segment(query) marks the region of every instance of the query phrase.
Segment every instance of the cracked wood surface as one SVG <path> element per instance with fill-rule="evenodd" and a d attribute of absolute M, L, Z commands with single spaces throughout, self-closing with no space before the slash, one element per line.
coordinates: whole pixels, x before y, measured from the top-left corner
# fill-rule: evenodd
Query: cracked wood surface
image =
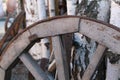
<path fill-rule="evenodd" d="M 16 38 L 12 39 L 8 45 L 2 53 L 0 63 L 0 65 L 5 71 L 13 62 L 27 46 L 31 43 L 29 39 L 30 36 L 35 35 L 36 35 L 36 38 L 41 38 L 45 37 L 52 36 L 60 35 L 70 33 L 79 32 L 92 39 L 93 39 L 99 43 L 109 48 L 118 54 L 120 54 L 120 29 L 112 25 L 104 23 L 104 22 L 99 21 L 87 18 L 75 16 L 64 16 L 60 17 L 57 17 L 51 18 L 44 20 L 42 20 L 30 26 L 16 36 L 14 37 Z"/>

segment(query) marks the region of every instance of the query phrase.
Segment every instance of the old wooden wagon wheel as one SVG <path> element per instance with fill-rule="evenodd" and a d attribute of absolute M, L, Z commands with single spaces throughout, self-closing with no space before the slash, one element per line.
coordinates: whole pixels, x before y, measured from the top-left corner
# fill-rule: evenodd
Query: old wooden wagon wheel
<path fill-rule="evenodd" d="M 69 76 L 67 72 L 68 70 L 66 69 L 68 69 L 65 63 L 64 51 L 60 40 L 58 36 L 63 34 L 79 32 L 92 39 L 93 39 L 98 42 L 99 45 L 98 46 L 95 52 L 96 54 L 92 57 L 94 57 L 91 61 L 82 78 L 82 80 L 90 80 L 90 79 L 96 68 L 101 58 L 106 47 L 109 48 L 118 54 L 120 54 L 120 29 L 112 25 L 104 23 L 105 22 L 98 21 L 91 19 L 82 17 L 74 16 L 66 16 L 62 17 L 57 17 L 48 19 L 38 22 L 27 28 L 16 36 L 15 37 L 8 45 L 2 53 L 0 63 L 0 80 L 4 80 L 4 76 L 5 72 L 10 65 L 14 62 L 17 57 L 19 57 L 24 64 L 25 64 L 28 69 L 37 80 L 49 80 L 45 73 L 39 67 L 30 56 L 29 54 L 25 53 L 24 52 L 25 49 L 30 47 L 31 41 L 33 41 L 39 38 L 43 38 L 45 37 L 52 36 L 53 38 L 53 44 L 55 52 L 55 56 L 58 73 L 58 79 L 61 80 L 69 80 Z"/>

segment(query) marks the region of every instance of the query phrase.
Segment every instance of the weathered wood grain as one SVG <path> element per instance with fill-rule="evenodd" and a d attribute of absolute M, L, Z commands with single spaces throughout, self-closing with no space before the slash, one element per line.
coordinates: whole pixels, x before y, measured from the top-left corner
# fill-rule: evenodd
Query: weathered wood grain
<path fill-rule="evenodd" d="M 46 74 L 39 66 L 35 60 L 33 60 L 33 58 L 28 54 L 30 53 L 26 54 L 28 53 L 24 54 L 23 54 L 19 57 L 20 59 L 24 64 L 27 68 L 32 74 L 35 78 L 37 80 L 49 80 Z"/>
<path fill-rule="evenodd" d="M 102 57 L 106 47 L 102 45 L 99 44 L 96 50 L 94 55 L 93 56 L 93 57 L 90 62 L 85 72 L 84 73 L 83 78 L 82 76 L 82 80 L 90 80 L 96 69 L 98 65 L 100 60 L 101 60 Z"/>
<path fill-rule="evenodd" d="M 107 25 L 97 22 L 91 21 L 93 20 L 82 19 L 80 24 L 80 28 L 79 32 L 92 39 L 103 45 L 104 45 L 109 48 L 114 52 L 118 54 L 120 54 L 120 29 L 115 30 L 117 29 L 115 29 L 116 27 L 111 25 Z M 112 28 L 114 27 L 114 29 Z"/>
<path fill-rule="evenodd" d="M 36 34 L 38 37 L 53 36 L 61 34 L 71 33 L 77 31 L 78 31 L 78 25 L 79 19 L 77 18 L 63 18 L 65 19 L 60 18 L 62 19 L 57 19 L 45 22 L 39 24 L 35 26 L 28 30 L 30 31 L 32 35 Z"/>
<path fill-rule="evenodd" d="M 4 70 L 0 68 L 0 80 L 4 80 L 5 78 L 5 71 Z"/>
<path fill-rule="evenodd" d="M 62 45 L 61 42 L 60 38 L 57 36 L 53 37 L 52 38 L 52 43 L 53 41 L 52 45 L 53 44 L 54 53 L 56 62 L 56 66 L 58 73 L 58 79 L 61 80 L 69 80 L 69 72 L 66 58 L 67 57 L 64 50 Z"/>
<path fill-rule="evenodd" d="M 2 54 L 1 61 L 0 62 L 0 66 L 4 69 L 6 70 L 12 63 L 20 54 L 28 45 L 30 42 L 28 38 L 29 35 L 30 37 L 30 33 L 27 31 L 21 35 L 9 45 L 8 45 L 6 49 Z"/>
<path fill-rule="evenodd" d="M 99 43 L 103 45 L 104 45 L 112 50 L 118 54 L 120 54 L 120 29 L 115 27 L 115 26 L 98 21 L 86 18 L 75 16 L 68 16 L 64 17 L 57 17 L 45 20 L 38 22 L 27 28 L 16 36 L 8 45 L 2 53 L 1 59 L 0 62 L 0 66 L 4 69 L 6 70 L 20 54 L 26 47 L 30 44 L 29 37 L 33 35 L 36 35 L 36 38 L 40 38 L 45 37 L 58 35 L 70 33 L 76 32 L 80 31 L 79 32 L 93 39 Z M 79 19 L 81 19 L 80 22 L 80 26 L 78 26 L 79 22 Z"/>
<path fill-rule="evenodd" d="M 6 48 L 2 53 L 2 58 L 0 62 L 0 66 L 6 70 L 12 63 L 20 54 L 26 47 L 30 44 L 29 37 L 35 34 L 38 37 L 36 38 L 51 36 L 62 34 L 75 32 L 78 31 L 78 26 L 77 28 L 78 22 L 78 18 L 74 18 L 74 19 L 72 18 L 64 19 L 60 18 L 62 19 L 58 19 L 45 22 L 40 23 L 27 28 L 27 29 L 22 32 L 15 37 Z M 72 20 L 76 21 L 74 22 L 76 23 L 72 23 Z M 65 21 L 66 25 L 64 23 Z"/>

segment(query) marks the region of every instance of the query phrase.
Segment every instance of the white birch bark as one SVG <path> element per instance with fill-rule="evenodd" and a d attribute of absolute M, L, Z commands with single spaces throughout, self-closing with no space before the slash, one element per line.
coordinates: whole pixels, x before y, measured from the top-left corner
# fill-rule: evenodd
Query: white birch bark
<path fill-rule="evenodd" d="M 25 0 L 25 5 L 24 3 L 26 14 L 26 18 L 27 26 L 28 26 L 34 23 L 34 22 L 38 22 L 36 21 L 44 19 L 46 18 L 46 13 L 45 0 Z M 49 58 L 49 50 L 47 50 L 47 46 L 46 48 L 45 43 L 48 43 L 49 42 L 48 39 L 44 39 L 44 41 L 42 38 L 40 43 L 36 43 L 30 50 L 29 52 L 33 57 L 35 60 L 38 60 L 42 58 Z"/>
<path fill-rule="evenodd" d="M 40 20 L 47 18 L 46 9 L 45 4 L 45 0 L 37 0 L 38 7 L 38 11 L 39 19 Z M 45 43 L 49 43 L 49 40 L 47 38 L 41 39 L 41 43 L 40 41 L 41 45 L 42 50 L 41 48 L 42 52 L 41 58 L 44 58 L 49 59 L 50 54 L 50 50 L 46 48 L 48 47 L 45 46 Z"/>
<path fill-rule="evenodd" d="M 48 5 L 49 13 L 49 17 L 54 17 L 55 15 L 55 0 L 48 0 Z M 54 79 L 52 79 L 54 78 L 50 75 L 47 76 L 51 77 L 48 79 L 52 80 L 56 80 Z M 54 59 L 52 63 L 55 62 L 55 68 L 56 66 L 56 61 Z M 53 50 L 53 49 L 52 48 L 52 50 Z M 50 65 L 49 66 L 50 68 Z M 49 69 L 48 68 L 48 70 L 49 70 Z M 56 69 L 56 71 L 57 71 L 57 70 Z"/>
<path fill-rule="evenodd" d="M 109 16 L 110 2 L 109 0 L 101 0 L 97 1 L 97 3 L 94 7 L 90 4 L 92 3 L 90 2 L 94 0 L 89 0 L 85 3 L 87 4 L 83 4 L 83 7 L 81 4 L 82 7 L 80 11 L 79 10 L 79 14 L 85 16 L 83 15 L 90 17 L 91 17 L 91 15 L 86 15 L 90 13 L 86 13 L 86 11 L 91 13 L 89 14 L 92 14 L 94 10 L 95 12 L 96 10 L 96 13 L 97 17 L 95 17 L 93 16 L 95 18 L 99 20 L 101 20 L 107 22 L 108 22 Z M 84 37 L 82 40 L 79 36 L 81 35 L 77 34 L 77 37 L 75 34 L 75 41 L 78 42 L 81 47 L 78 49 L 77 49 L 76 53 L 77 51 L 76 56 L 78 57 L 79 55 L 81 63 L 81 64 L 83 68 L 83 72 L 84 71 L 87 65 L 86 66 L 85 59 L 87 59 L 88 58 L 89 60 L 90 61 L 92 57 L 94 54 L 93 54 L 96 48 L 96 44 L 95 41 L 92 40 L 91 39 L 89 44 Z M 85 47 L 87 47 L 87 50 L 90 52 L 86 54 L 88 54 L 88 57 L 86 57 L 85 58 L 86 51 Z M 92 10 L 91 8 L 89 9 L 90 8 L 84 5 L 86 5 L 87 5 L 91 7 L 92 6 L 93 8 Z M 81 2 L 81 1 L 82 0 L 78 1 Z M 98 10 L 98 15 L 97 13 Z M 95 74 L 94 77 L 96 76 Z"/>
<path fill-rule="evenodd" d="M 32 24 L 37 21 L 38 21 L 38 15 L 37 11 L 38 13 L 37 1 L 35 0 L 24 0 L 24 4 L 26 15 L 26 25 L 28 26 Z"/>
<path fill-rule="evenodd" d="M 75 15 L 76 14 L 77 0 L 66 0 L 67 1 L 67 15 Z M 78 40 L 81 39 L 81 36 L 82 36 L 81 34 L 78 33 L 74 33 L 74 36 L 75 38 L 74 39 L 75 39 L 74 41 L 76 40 L 76 41 Z M 72 76 L 71 78 L 71 80 L 74 80 L 74 77 L 72 73 L 72 69 L 73 69 L 73 64 L 72 64 L 72 61 L 70 62 L 71 76 Z M 76 61 L 79 58 L 79 54 L 77 54 L 78 52 L 75 54 Z M 80 75 L 78 72 L 77 77 L 80 80 L 81 80 Z M 73 52 L 71 53 L 71 58 L 73 56 Z M 81 68 L 78 65 L 77 68 Z M 71 59 L 72 60 L 72 59 Z M 83 59 L 82 59 L 83 60 Z M 80 69 L 79 70 L 80 70 Z M 80 72 L 80 71 L 79 71 Z"/>
<path fill-rule="evenodd" d="M 116 62 L 118 63 L 112 64 L 108 61 L 110 60 L 108 58 L 107 63 L 107 69 L 106 76 L 106 80 L 119 80 L 120 78 L 120 61 Z M 116 3 L 113 1 L 111 1 L 111 9 L 110 22 L 111 24 L 115 25 L 120 28 L 120 22 L 119 24 L 120 21 L 120 17 L 119 19 L 120 15 L 120 5 Z"/>
<path fill-rule="evenodd" d="M 29 50 L 29 52 L 34 59 L 37 60 L 41 59 L 41 55 L 42 53 L 41 54 L 41 50 L 42 52 L 41 47 L 39 43 L 35 43 L 33 47 Z"/>
<path fill-rule="evenodd" d="M 104 22 L 108 23 L 109 22 L 110 10 L 110 0 L 101 0 L 96 3 L 98 3 L 98 7 L 97 11 L 98 9 L 97 20 L 105 21 Z M 96 70 L 96 72 L 97 72 L 97 71 Z M 95 74 L 95 76 L 96 76 L 96 75 Z"/>
<path fill-rule="evenodd" d="M 102 1 L 98 1 L 99 7 L 98 8 L 99 14 L 98 12 L 97 19 L 100 20 L 101 20 L 105 22 L 108 22 L 109 18 L 110 4 L 110 0 L 100 0 Z"/>
<path fill-rule="evenodd" d="M 32 24 L 38 21 L 39 20 L 45 19 L 46 18 L 46 14 L 45 1 L 43 0 L 24 0 L 24 6 L 26 14 L 26 21 L 27 27 Z M 48 43 L 48 39 L 44 39 L 44 41 L 42 38 L 41 42 L 35 43 L 35 45 L 33 45 L 33 46 L 29 51 L 29 52 L 35 60 L 40 60 L 42 58 L 47 58 L 48 60 L 49 56 L 49 51 L 45 45 L 45 43 Z M 21 76 L 25 77 L 22 75 L 21 75 Z"/>
<path fill-rule="evenodd" d="M 87 66 L 88 65 L 85 65 L 89 63 L 85 63 L 85 59 L 88 59 L 84 56 L 87 54 L 88 54 L 89 61 L 90 60 L 96 48 L 96 44 L 95 41 L 92 40 L 91 39 L 89 44 L 88 41 L 87 42 L 86 37 L 81 34 L 77 33 L 75 33 L 74 38 L 76 40 L 73 40 L 79 44 L 79 46 L 82 46 L 78 48 L 80 49 L 77 49 L 77 53 L 80 57 L 81 64 L 83 68 L 83 70 L 85 70 Z M 89 9 L 86 8 L 89 8 L 85 5 L 91 6 L 93 5 L 90 5 L 90 4 L 92 0 L 88 0 L 84 1 L 85 0 L 79 0 L 79 6 L 82 6 L 77 8 L 80 10 L 79 13 L 76 14 L 78 15 L 91 17 L 88 15 L 86 15 L 90 13 L 86 13 L 84 12 Z M 90 52 L 88 53 L 86 53 L 86 49 Z M 84 2 L 84 4 L 80 4 L 83 2 Z M 90 9 L 89 11 L 91 11 Z M 86 46 L 87 48 L 85 48 Z M 94 10 L 94 7 L 93 8 Z"/>
<path fill-rule="evenodd" d="M 49 16 L 51 17 L 55 16 L 55 1 L 53 0 L 49 0 Z"/>
<path fill-rule="evenodd" d="M 107 59 L 107 67 L 106 76 L 106 80 L 119 80 L 120 76 L 120 64 L 116 65 L 118 64 L 111 64 L 109 61 L 109 59 Z"/>
<path fill-rule="evenodd" d="M 86 37 L 79 33 L 75 33 L 74 36 L 74 42 L 78 42 L 76 43 L 80 46 L 78 47 L 80 48 L 76 49 L 76 53 L 74 54 L 76 54 L 75 59 L 76 59 L 78 64 L 82 64 L 81 65 L 77 65 L 79 72 L 78 74 L 83 74 L 81 73 L 80 73 L 83 68 L 83 71 L 85 71 L 86 67 L 87 67 L 85 61 L 86 56 L 85 58 L 86 50 L 85 48 L 87 44 L 88 46 L 88 42 L 86 41 Z M 83 16 L 83 14 L 86 8 L 84 6 L 81 12 L 80 10 L 80 12 L 76 15 L 80 15 Z M 79 0 L 79 5 L 80 5 L 83 0 Z M 94 48 L 88 50 L 92 53 L 94 50 L 91 50 Z M 91 2 L 89 0 L 85 3 Z M 93 46 L 95 45 L 91 44 L 89 45 Z M 81 6 L 83 6 L 82 4 Z M 93 43 L 92 41 L 91 43 Z M 84 3 L 84 5 L 85 5 L 85 4 Z M 90 54 L 89 55 L 90 57 Z M 80 59 L 79 60 L 79 58 L 80 58 Z M 87 62 L 87 64 L 88 64 L 88 63 Z"/>
<path fill-rule="evenodd" d="M 41 53 L 41 59 L 44 58 L 48 59 L 49 61 L 50 54 L 50 50 L 46 48 L 48 47 L 45 46 L 46 43 L 49 43 L 49 40 L 46 38 L 42 39 L 41 39 L 40 45 L 41 43 L 41 51 L 42 55 Z"/>
<path fill-rule="evenodd" d="M 82 1 L 83 0 L 79 0 L 79 5 Z"/>
<path fill-rule="evenodd" d="M 76 5 L 77 7 L 77 0 L 67 0 L 67 15 L 75 15 Z"/>
<path fill-rule="evenodd" d="M 45 4 L 45 0 L 37 0 L 38 10 L 38 16 L 39 20 L 45 19 L 46 17 L 46 9 Z"/>
<path fill-rule="evenodd" d="M 38 13 L 38 6 L 36 5 L 38 5 L 36 0 L 24 0 L 24 6 L 26 14 L 26 26 L 27 24 L 26 28 L 27 27 L 32 24 L 39 20 Z M 35 60 L 39 60 L 41 57 L 41 47 L 39 43 L 35 43 L 35 44 L 29 51 L 29 52 Z"/>
<path fill-rule="evenodd" d="M 110 0 L 100 0 L 100 1 L 97 1 L 97 4 L 96 4 L 97 6 L 93 7 L 94 10 L 98 11 L 98 13 L 96 17 L 92 16 L 98 20 L 101 20 L 101 21 L 108 22 L 109 21 L 109 12 L 110 12 Z M 85 42 L 86 44 L 85 45 L 87 45 L 87 49 L 89 51 L 88 57 L 90 62 L 93 57 L 92 57 L 94 54 L 93 54 L 96 49 L 96 44 L 94 40 L 90 40 L 90 43 Z M 98 71 L 95 72 L 95 74 L 93 76 L 92 80 L 94 80 L 96 78 L 96 75 Z M 88 2 L 87 5 L 89 5 L 91 2 L 92 0 L 88 0 Z M 83 63 L 82 60 L 81 61 Z M 92 5 L 91 5 L 92 6 Z M 98 7 L 97 6 L 98 6 Z M 88 17 L 89 17 L 89 16 Z M 83 55 L 84 56 L 84 55 Z M 84 58 L 83 58 L 84 59 Z M 83 64 L 82 64 L 83 65 Z M 84 66 L 83 66 L 84 67 Z"/>
<path fill-rule="evenodd" d="M 120 20 L 120 5 L 116 3 L 113 1 L 111 1 L 111 12 L 110 19 L 110 23 L 120 28 L 120 22 L 119 24 Z M 120 2 L 120 1 L 119 0 L 119 2 Z"/>

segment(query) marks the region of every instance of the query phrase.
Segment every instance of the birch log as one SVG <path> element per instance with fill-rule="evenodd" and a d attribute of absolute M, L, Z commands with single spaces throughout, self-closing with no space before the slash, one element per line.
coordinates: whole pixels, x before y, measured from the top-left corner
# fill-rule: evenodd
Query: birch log
<path fill-rule="evenodd" d="M 48 3 L 49 6 L 48 7 L 49 7 L 49 17 L 54 17 L 55 16 L 55 0 L 49 0 Z M 49 72 L 51 71 L 51 72 L 56 69 L 56 60 L 53 60 L 52 62 L 51 65 L 49 65 L 48 70 Z M 54 44 L 53 45 L 51 44 L 53 46 Z M 53 52 L 55 52 L 53 51 Z M 53 38 L 53 37 L 52 37 Z M 52 41 L 52 40 L 51 40 Z M 51 42 L 52 43 L 52 42 Z M 54 49 L 53 49 L 54 50 Z M 52 65 L 52 66 L 51 66 Z"/>
<path fill-rule="evenodd" d="M 77 4 L 77 0 L 66 0 L 67 2 L 66 1 L 67 5 L 67 15 L 75 15 L 76 11 Z M 71 66 L 69 67 L 70 73 L 71 76 L 73 72 L 74 73 L 72 70 L 73 69 L 72 65 L 73 66 L 71 59 L 69 60 L 69 56 L 68 56 L 68 66 Z M 68 53 L 69 52 L 71 51 L 67 51 L 67 56 L 68 55 L 69 55 L 70 55 L 70 59 L 72 57 L 71 54 Z M 69 45 L 70 43 L 70 38 L 71 40 L 73 39 L 68 37 L 69 41 L 69 43 L 67 42 Z M 74 36 L 77 36 L 75 35 L 79 33 L 74 33 Z M 70 37 L 73 37 L 72 33 Z M 67 46 L 65 47 L 69 47 L 70 46 Z M 72 76 L 71 80 L 73 78 Z M 66 37 L 66 39 L 67 39 L 67 38 Z M 72 48 L 70 48 L 70 49 L 71 49 Z"/>
<path fill-rule="evenodd" d="M 97 20 L 99 20 L 103 21 L 107 23 L 109 22 L 110 10 L 110 0 L 102 0 L 97 2 L 99 7 L 97 8 L 99 9 L 97 9 L 99 13 L 97 15 Z M 98 70 L 98 78 L 101 79 L 105 79 L 104 73 L 105 74 L 104 72 L 106 71 L 102 69 L 105 69 L 103 68 L 99 69 Z M 105 61 L 104 60 L 102 61 L 103 63 L 99 66 L 102 67 L 102 64 L 103 66 Z M 99 76 L 100 73 L 101 76 Z M 97 71 L 96 70 L 96 72 L 97 72 Z M 103 74 L 102 75 L 102 73 L 103 73 Z M 95 76 L 96 76 L 96 75 L 95 74 Z M 102 76 L 104 77 L 101 77 Z M 93 77 L 93 79 L 94 79 L 94 78 Z"/>
<path fill-rule="evenodd" d="M 119 64 L 120 61 L 117 62 L 119 63 L 111 64 L 108 58 L 107 60 L 107 69 L 106 76 L 106 80 L 119 80 L 120 78 L 120 62 Z M 111 12 L 110 19 L 110 23 L 119 27 L 120 29 L 120 25 L 119 21 L 120 23 L 120 17 L 119 19 L 120 15 L 120 7 L 119 3 L 118 5 L 116 1 L 116 3 L 113 1 L 111 1 Z M 120 2 L 119 0 L 118 2 Z"/>
<path fill-rule="evenodd" d="M 32 24 L 39 20 L 38 9 L 38 4 L 37 0 L 25 0 L 24 4 L 26 13 L 26 21 L 27 27 Z M 29 52 L 35 60 L 37 60 L 41 59 L 41 55 L 42 49 L 40 45 L 40 43 L 35 43 L 31 49 L 30 48 Z M 38 0 L 38 1 L 39 1 L 40 0 Z"/>
<path fill-rule="evenodd" d="M 45 0 L 37 0 L 38 10 L 38 16 L 39 20 L 46 19 L 46 9 L 45 4 Z"/>
<path fill-rule="evenodd" d="M 50 55 L 50 51 L 49 47 L 48 47 L 44 44 L 48 44 L 49 42 L 50 41 L 46 38 L 42 39 L 41 39 L 40 45 L 41 43 L 41 54 L 42 52 L 41 57 L 41 64 L 40 65 L 42 69 L 46 70 L 48 69 L 45 69 L 48 64 L 49 57 Z M 38 10 L 38 16 L 39 20 L 42 20 L 47 18 L 47 16 L 45 4 L 45 0 L 37 0 Z"/>
<path fill-rule="evenodd" d="M 26 23 L 27 27 L 32 24 L 38 21 L 39 20 L 45 19 L 46 18 L 46 14 L 45 1 L 43 0 L 24 0 L 24 6 L 26 14 Z M 47 48 L 45 45 L 46 41 L 48 44 L 48 40 L 46 39 L 42 40 L 41 39 L 41 43 L 35 43 L 35 44 L 29 51 L 29 52 L 33 57 L 35 60 L 38 60 L 42 58 L 47 58 L 48 60 L 49 55 L 48 56 L 49 53 L 49 49 L 48 51 Z M 48 53 L 47 55 L 46 53 L 47 53 Z"/>
<path fill-rule="evenodd" d="M 55 0 L 49 0 L 49 16 L 51 17 L 55 16 Z"/>
<path fill-rule="evenodd" d="M 55 54 L 55 60 L 56 64 L 54 64 L 55 67 L 53 68 L 57 67 L 56 73 L 58 70 L 58 76 L 59 80 L 61 79 L 64 80 L 68 80 L 69 78 L 69 74 L 64 74 L 66 73 L 64 72 L 69 73 L 68 71 L 68 67 L 66 65 L 67 61 L 65 64 L 66 58 L 64 54 L 64 56 L 60 56 L 63 54 L 60 50 L 59 53 L 57 48 L 56 50 L 56 47 L 53 46 L 56 46 L 57 44 L 58 48 L 62 49 L 60 48 L 63 46 L 59 46 L 60 41 L 59 39 L 61 38 L 58 36 L 54 37 L 52 37 L 52 39 L 53 43 L 52 41 L 53 45 L 52 43 L 53 47 L 53 49 L 55 53 L 54 56 Z M 56 16 L 55 15 L 55 0 L 49 0 L 49 13 L 50 17 Z M 60 63 L 64 60 L 63 64 Z M 56 54 L 60 53 L 59 54 L 59 55 Z M 62 58 L 61 59 L 61 57 L 62 57 Z M 64 57 L 65 57 L 65 58 L 64 59 Z M 57 65 L 57 66 L 56 67 L 56 65 Z M 57 73 L 56 74 L 57 76 Z"/>
<path fill-rule="evenodd" d="M 84 16 L 90 17 L 93 18 L 107 22 L 108 22 L 109 16 L 110 4 L 110 0 L 98 0 L 100 1 L 96 0 L 79 0 L 78 11 L 79 9 L 78 13 L 79 12 L 78 14 Z M 78 34 L 76 35 L 75 36 L 75 41 L 79 43 L 80 47 L 81 48 L 77 49 L 77 53 L 76 54 L 80 56 L 81 66 L 81 67 L 83 70 L 83 72 L 86 68 L 89 62 L 93 57 L 91 56 L 95 55 L 94 52 L 96 48 L 96 44 L 94 40 L 92 40 L 88 41 L 88 39 L 83 37 L 83 39 L 77 36 L 81 36 Z M 87 55 L 89 56 L 84 56 Z M 80 3 L 81 1 L 81 5 Z M 96 76 L 95 74 L 94 76 Z"/>
<path fill-rule="evenodd" d="M 47 17 L 45 4 L 45 0 L 37 0 L 38 8 L 39 21 L 40 20 L 48 18 Z M 45 45 L 40 46 L 42 47 L 42 53 L 41 58 L 44 58 L 49 59 L 50 53 L 49 48 L 47 51 L 47 47 L 46 49 Z M 49 40 L 46 38 L 42 39 L 41 40 L 41 44 L 49 43 Z"/>
<path fill-rule="evenodd" d="M 45 0 L 25 0 L 25 5 L 24 3 L 26 13 L 26 17 L 27 25 L 28 26 L 34 23 L 39 20 L 45 19 L 46 17 L 46 13 Z M 41 43 L 37 43 L 31 48 L 29 52 L 33 57 L 34 59 L 38 60 L 42 58 L 48 58 L 49 56 L 49 50 L 47 50 L 47 46 L 46 48 L 45 43 L 48 43 L 49 42 L 48 39 L 41 39 Z"/>
<path fill-rule="evenodd" d="M 119 80 L 120 76 L 120 64 L 116 65 L 118 64 L 111 64 L 108 58 L 107 59 L 107 67 L 106 76 L 106 80 Z"/>
<path fill-rule="evenodd" d="M 98 12 L 97 19 L 100 20 L 101 20 L 108 23 L 109 19 L 110 7 L 110 0 L 100 0 L 102 1 L 98 1 L 98 5 L 99 5 L 98 9 L 99 13 Z"/>
<path fill-rule="evenodd" d="M 75 15 L 76 5 L 77 7 L 77 0 L 67 0 L 67 15 Z"/>
<path fill-rule="evenodd" d="M 24 0 L 24 6 L 26 14 L 26 25 L 28 26 L 32 24 L 37 21 L 38 21 L 38 15 L 37 11 L 38 13 L 37 5 L 37 1 L 35 0 Z"/>

